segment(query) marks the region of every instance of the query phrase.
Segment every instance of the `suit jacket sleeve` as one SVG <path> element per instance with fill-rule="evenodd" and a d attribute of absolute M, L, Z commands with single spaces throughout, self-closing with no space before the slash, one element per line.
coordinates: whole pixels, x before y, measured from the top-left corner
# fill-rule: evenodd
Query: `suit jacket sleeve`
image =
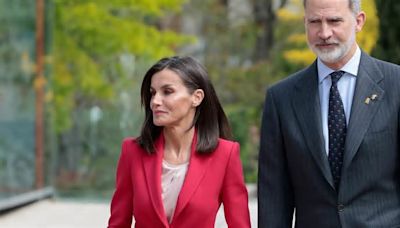
<path fill-rule="evenodd" d="M 130 172 L 131 168 L 131 157 L 127 148 L 129 142 L 127 138 L 123 143 L 121 153 L 118 164 L 117 168 L 116 181 L 116 187 L 111 203 L 111 215 L 109 221 L 108 228 L 130 228 L 132 221 L 132 203 L 133 193 Z"/>
<path fill-rule="evenodd" d="M 224 179 L 222 193 L 222 200 L 224 207 L 225 218 L 229 228 L 245 228 L 250 227 L 250 219 L 248 205 L 248 196 L 247 189 L 244 182 L 243 172 L 239 152 L 239 145 L 236 141 L 232 148 L 231 154 L 229 153 L 230 157 L 226 169 L 226 173 Z"/>
<path fill-rule="evenodd" d="M 287 228 L 292 227 L 292 220 L 294 207 L 293 192 L 290 181 L 287 164 L 283 137 L 278 110 L 274 97 L 273 90 L 269 89 L 266 97 L 262 119 L 260 145 L 259 158 L 258 183 L 258 227 L 264 227 L 273 228 L 280 227 Z"/>

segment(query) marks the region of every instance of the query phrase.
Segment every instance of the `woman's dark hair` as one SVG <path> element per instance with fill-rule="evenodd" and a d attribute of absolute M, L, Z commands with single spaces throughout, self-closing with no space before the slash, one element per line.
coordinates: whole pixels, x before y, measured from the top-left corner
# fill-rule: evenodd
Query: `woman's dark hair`
<path fill-rule="evenodd" d="M 155 153 L 154 141 L 160 134 L 163 128 L 158 126 L 154 125 L 152 112 L 150 108 L 151 92 L 150 94 L 151 80 L 154 74 L 165 69 L 171 70 L 179 75 L 188 91 L 192 93 L 197 89 L 202 89 L 204 92 L 204 98 L 199 106 L 197 106 L 193 122 L 191 127 L 196 127 L 197 131 L 197 140 L 196 151 L 202 153 L 209 153 L 215 150 L 218 143 L 218 138 L 231 139 L 232 137 L 231 129 L 226 116 L 223 110 L 213 86 L 204 67 L 192 57 L 184 56 L 173 56 L 175 57 L 162 58 L 147 71 L 144 77 L 141 88 L 141 103 L 145 110 L 145 119 L 142 126 L 141 133 L 137 140 L 140 145 L 149 153 Z"/>

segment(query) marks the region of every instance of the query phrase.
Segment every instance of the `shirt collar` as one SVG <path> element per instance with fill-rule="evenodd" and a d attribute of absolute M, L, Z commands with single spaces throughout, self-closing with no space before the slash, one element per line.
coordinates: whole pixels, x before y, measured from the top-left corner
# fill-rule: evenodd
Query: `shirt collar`
<path fill-rule="evenodd" d="M 357 76 L 361 55 L 361 51 L 359 47 L 357 45 L 357 48 L 354 54 L 350 60 L 339 70 L 341 70 L 353 76 Z M 333 72 L 336 71 L 326 66 L 318 57 L 317 61 L 318 75 L 319 83 L 320 83 Z"/>

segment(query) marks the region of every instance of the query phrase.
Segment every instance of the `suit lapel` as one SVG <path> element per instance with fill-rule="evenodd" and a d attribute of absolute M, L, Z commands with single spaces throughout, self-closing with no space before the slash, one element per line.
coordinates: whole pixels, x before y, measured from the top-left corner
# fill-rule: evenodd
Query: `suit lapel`
<path fill-rule="evenodd" d="M 321 113 L 319 97 L 318 80 L 316 60 L 312 65 L 303 72 L 303 76 L 296 84 L 292 103 L 294 112 L 295 112 L 302 132 L 307 145 L 312 155 L 323 174 L 332 187 L 334 187 L 333 182 L 332 173 L 331 175 L 329 164 L 325 150 L 321 122 Z"/>
<path fill-rule="evenodd" d="M 177 218 L 187 204 L 197 188 L 201 182 L 206 172 L 208 164 L 210 163 L 212 156 L 208 155 L 200 154 L 196 152 L 197 137 L 197 133 L 195 132 L 192 145 L 191 151 L 191 155 L 188 170 L 180 193 L 177 202 L 175 210 L 173 217 L 173 221 Z"/>
<path fill-rule="evenodd" d="M 360 63 L 352 106 L 350 120 L 348 126 L 344 156 L 344 171 L 349 166 L 359 147 L 366 133 L 370 123 L 377 111 L 382 99 L 384 96 L 384 91 L 379 84 L 382 80 L 383 76 L 376 65 L 372 58 L 362 52 Z M 378 96 L 374 99 L 370 100 L 367 105 L 366 99 L 370 98 L 374 94 Z"/>
<path fill-rule="evenodd" d="M 145 154 L 142 158 L 143 162 L 143 166 L 145 173 L 147 187 L 154 209 L 159 217 L 160 220 L 164 223 L 165 227 L 168 227 L 168 223 L 165 212 L 161 196 L 161 172 L 162 162 L 164 147 L 164 138 L 162 133 L 158 138 L 155 143 L 156 153 L 151 155 Z"/>

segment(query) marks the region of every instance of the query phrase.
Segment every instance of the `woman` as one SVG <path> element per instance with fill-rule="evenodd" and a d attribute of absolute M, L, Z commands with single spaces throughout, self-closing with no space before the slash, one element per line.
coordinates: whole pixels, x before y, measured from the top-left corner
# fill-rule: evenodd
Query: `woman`
<path fill-rule="evenodd" d="M 133 215 L 136 228 L 162 228 L 166 227 L 187 228 L 214 228 L 216 213 L 223 202 L 226 221 L 229 227 L 245 228 L 250 226 L 247 191 L 244 182 L 239 153 L 239 143 L 228 140 L 231 136 L 229 124 L 205 69 L 191 57 L 171 57 L 160 60 L 147 71 L 143 80 L 141 90 L 141 102 L 145 109 L 145 118 L 140 136 L 136 139 L 128 138 L 124 140 L 117 171 L 116 189 L 111 204 L 111 215 L 109 221 L 109 228 L 127 228 L 131 226 Z"/>

